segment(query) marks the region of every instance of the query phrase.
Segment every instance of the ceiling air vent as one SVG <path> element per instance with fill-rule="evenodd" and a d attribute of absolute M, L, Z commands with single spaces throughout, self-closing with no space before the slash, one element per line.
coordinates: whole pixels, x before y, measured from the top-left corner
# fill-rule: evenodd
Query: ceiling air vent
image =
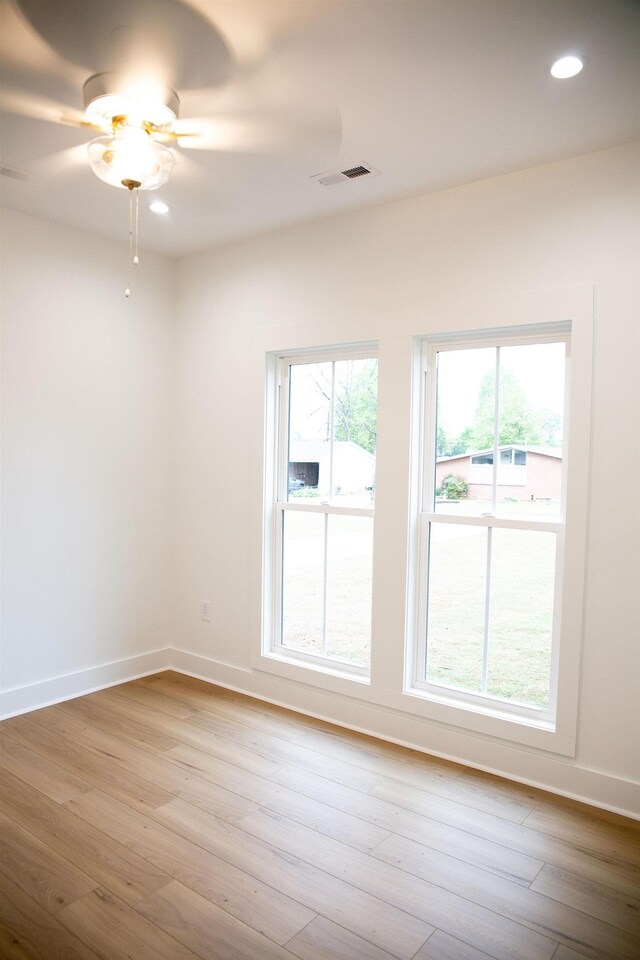
<path fill-rule="evenodd" d="M 28 181 L 28 175 L 22 172 L 0 163 L 0 176 L 1 176 L 18 181 Z"/>
<path fill-rule="evenodd" d="M 362 165 L 361 165 L 342 171 L 342 174 L 349 179 L 353 179 L 361 176 L 370 174 L 372 172 L 368 168 Z"/>
<path fill-rule="evenodd" d="M 316 175 L 310 178 L 325 187 L 373 174 L 379 174 L 379 171 L 367 164 L 361 164 L 344 170 L 331 172 Z"/>

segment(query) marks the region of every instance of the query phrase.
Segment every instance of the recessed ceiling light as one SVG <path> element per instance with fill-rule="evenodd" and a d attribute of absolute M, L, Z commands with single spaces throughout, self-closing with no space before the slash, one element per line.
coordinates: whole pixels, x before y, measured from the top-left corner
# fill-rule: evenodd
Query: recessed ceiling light
<path fill-rule="evenodd" d="M 168 212 L 169 208 L 167 204 L 160 200 L 156 200 L 151 203 L 149 208 L 152 212 L 160 214 L 164 214 Z"/>
<path fill-rule="evenodd" d="M 582 59 L 574 55 L 569 55 L 560 58 L 553 63 L 550 72 L 553 77 L 559 79 L 565 79 L 573 77 L 580 73 L 584 65 Z"/>

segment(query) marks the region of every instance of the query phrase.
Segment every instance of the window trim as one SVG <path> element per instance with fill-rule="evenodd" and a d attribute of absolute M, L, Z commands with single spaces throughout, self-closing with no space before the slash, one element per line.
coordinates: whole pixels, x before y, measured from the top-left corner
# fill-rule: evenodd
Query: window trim
<path fill-rule="evenodd" d="M 587 490 L 589 457 L 593 328 L 591 319 L 574 320 L 431 335 L 414 338 L 417 377 L 414 386 L 414 402 L 417 413 L 414 471 L 409 552 L 413 573 L 407 600 L 407 633 L 403 691 L 426 716 L 450 724 L 541 747 L 568 756 L 575 756 L 586 542 Z M 427 404 L 435 404 L 435 380 L 426 361 L 431 350 L 472 347 L 534 343 L 567 338 L 565 390 L 566 428 L 563 446 L 564 481 L 560 514 L 565 529 L 557 543 L 555 581 L 558 600 L 555 605 L 553 629 L 558 636 L 562 626 L 562 640 L 553 645 L 551 663 L 553 699 L 547 716 L 523 706 L 515 709 L 506 701 L 420 682 L 419 670 L 426 587 L 425 551 L 421 542 L 429 515 L 423 509 L 434 489 L 435 476 L 429 470 L 426 452 L 435 449 L 436 417 L 426 418 Z M 447 522 L 475 522 L 475 517 L 448 517 Z M 508 518 L 492 518 L 493 526 L 509 526 Z M 573 564 L 565 563 L 566 557 L 572 557 Z"/>
<path fill-rule="evenodd" d="M 281 634 L 282 612 L 282 524 L 286 512 L 299 512 L 325 515 L 370 517 L 375 525 L 375 507 L 348 507 L 327 502 L 307 503 L 288 500 L 288 439 L 289 392 L 290 380 L 287 372 L 292 366 L 323 362 L 378 358 L 377 343 L 363 343 L 309 349 L 273 352 L 267 356 L 267 386 L 266 409 L 267 418 L 265 460 L 267 466 L 265 488 L 265 528 L 263 558 L 263 625 L 260 657 L 327 675 L 370 684 L 371 666 L 363 666 L 333 657 L 326 657 L 288 648 L 282 642 Z"/>

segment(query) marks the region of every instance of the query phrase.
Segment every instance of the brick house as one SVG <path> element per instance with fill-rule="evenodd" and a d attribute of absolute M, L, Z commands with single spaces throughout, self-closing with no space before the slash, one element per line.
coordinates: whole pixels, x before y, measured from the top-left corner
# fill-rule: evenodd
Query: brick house
<path fill-rule="evenodd" d="M 499 454 L 497 489 L 499 498 L 512 497 L 518 500 L 560 499 L 562 468 L 562 448 L 519 445 L 503 445 L 498 448 Z M 450 474 L 463 479 L 467 482 L 469 499 L 490 500 L 493 477 L 493 449 L 468 452 L 452 456 L 438 458 L 436 466 L 436 488 L 440 487 L 444 477 Z"/>

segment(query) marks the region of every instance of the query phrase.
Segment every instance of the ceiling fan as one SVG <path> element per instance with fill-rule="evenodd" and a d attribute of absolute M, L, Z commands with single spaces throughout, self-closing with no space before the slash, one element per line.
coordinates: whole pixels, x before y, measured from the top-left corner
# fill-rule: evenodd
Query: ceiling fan
<path fill-rule="evenodd" d="M 286 37 L 266 51 L 266 55 L 243 63 L 211 17 L 219 10 L 224 21 L 224 4 L 204 4 L 199 0 L 55 0 L 0 0 L 12 7 L 27 39 L 38 49 L 29 62 L 13 64 L 12 79 L 22 71 L 23 89 L 7 101 L 12 112 L 84 128 L 96 134 L 87 145 L 89 167 L 106 184 L 129 191 L 130 269 L 137 264 L 138 191 L 154 190 L 167 182 L 175 165 L 177 145 L 208 150 L 224 149 L 224 130 L 233 150 L 233 127 L 242 129 L 241 148 L 285 150 L 298 135 L 301 141 L 323 139 L 339 146 L 341 129 L 338 111 L 315 99 L 315 110 L 286 75 L 272 66 L 288 63 Z M 47 93 L 76 82 L 84 71 L 82 90 L 83 112 L 65 107 L 57 111 L 32 92 L 40 73 L 40 90 L 47 69 L 52 83 L 46 83 Z M 201 115 L 188 122 L 179 120 L 182 96 Z M 297 31 L 295 56 L 301 60 L 300 35 Z M 43 45 L 49 59 L 44 72 L 41 67 Z M 23 35 L 20 50 L 30 49 Z M 263 136 L 270 123 L 273 136 Z"/>

